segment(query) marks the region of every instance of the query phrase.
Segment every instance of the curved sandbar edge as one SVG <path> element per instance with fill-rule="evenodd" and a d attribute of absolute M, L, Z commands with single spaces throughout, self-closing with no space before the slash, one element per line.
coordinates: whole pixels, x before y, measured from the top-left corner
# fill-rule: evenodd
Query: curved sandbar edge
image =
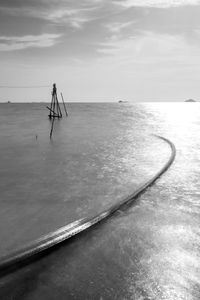
<path fill-rule="evenodd" d="M 62 227 L 57 230 L 50 233 L 36 240 L 32 243 L 25 247 L 4 257 L 0 261 L 0 272 L 3 273 L 17 265 L 22 264 L 30 259 L 30 260 L 35 256 L 43 253 L 54 246 L 70 238 L 100 222 L 104 220 L 110 216 L 125 205 L 129 204 L 139 196 L 146 191 L 147 187 L 148 188 L 167 171 L 174 161 L 176 154 L 176 149 L 174 145 L 171 141 L 166 138 L 159 136 L 155 136 L 160 139 L 161 139 L 169 145 L 171 149 L 171 154 L 168 160 L 160 170 L 148 181 L 144 184 L 139 187 L 136 191 L 121 201 L 93 217 L 81 219 Z"/>

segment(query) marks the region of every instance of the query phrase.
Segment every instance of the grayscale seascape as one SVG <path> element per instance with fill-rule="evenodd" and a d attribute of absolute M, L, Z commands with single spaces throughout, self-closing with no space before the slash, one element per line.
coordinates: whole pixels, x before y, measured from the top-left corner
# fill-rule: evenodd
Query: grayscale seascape
<path fill-rule="evenodd" d="M 200 0 L 5 0 L 0 0 L 0 300 L 200 300 Z"/>
<path fill-rule="evenodd" d="M 80 219 L 97 214 L 125 198 L 155 174 L 167 160 L 170 155 L 170 147 L 154 135 L 161 135 L 173 141 L 177 151 L 176 160 L 169 170 L 149 189 L 128 207 L 121 210 L 104 222 L 68 241 L 54 251 L 35 262 L 20 269 L 0 279 L 0 299 L 135 299 L 176 300 L 200 299 L 200 231 L 199 227 L 200 213 L 200 205 L 199 201 L 200 189 L 199 173 L 200 167 L 200 141 L 199 137 L 200 119 L 200 103 L 194 103 L 71 103 L 67 105 L 70 117 L 55 121 L 53 137 L 49 139 L 51 124 L 47 117 L 46 103 L 22 104 L 9 103 L 0 105 L 0 179 L 1 200 L 0 205 L 0 257 L 5 255 L 63 226 Z"/>

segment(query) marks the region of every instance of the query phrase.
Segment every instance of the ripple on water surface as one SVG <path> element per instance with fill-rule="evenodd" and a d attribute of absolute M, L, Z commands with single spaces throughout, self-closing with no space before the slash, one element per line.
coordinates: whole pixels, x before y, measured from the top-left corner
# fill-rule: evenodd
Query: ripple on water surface
<path fill-rule="evenodd" d="M 14 235 L 14 223 L 20 226 L 25 223 L 23 217 L 21 225 L 14 213 L 14 209 L 18 209 L 19 215 L 25 215 L 31 208 L 31 212 L 28 216 L 36 226 L 42 219 L 46 225 L 44 232 L 61 223 L 69 221 L 75 217 L 83 217 L 87 213 L 92 214 L 113 203 L 151 176 L 167 159 L 170 151 L 167 146 L 149 135 L 153 133 L 165 136 L 175 143 L 177 150 L 176 161 L 167 173 L 149 189 L 131 208 L 121 211 L 109 221 L 44 259 L 42 266 L 34 264 L 37 287 L 28 292 L 29 299 L 38 299 L 41 295 L 50 299 L 61 298 L 65 295 L 72 299 L 84 299 L 191 300 L 200 298 L 200 266 L 199 197 L 200 185 L 199 176 L 200 144 L 199 133 L 200 107 L 199 103 L 155 104 L 136 105 L 100 104 L 74 104 L 69 106 L 70 117 L 57 124 L 53 141 L 50 143 L 46 134 L 49 129 L 45 111 L 38 109 L 33 110 L 27 105 L 22 110 L 31 112 L 30 121 L 32 125 L 26 128 L 24 119 L 20 127 L 12 125 L 21 122 L 20 118 L 7 124 L 0 118 L 1 122 L 5 123 L 1 134 L 0 152 L 6 157 L 2 162 L 1 176 L 8 179 L 5 195 L 1 202 L 1 220 L 10 224 L 9 230 Z M 17 179 L 16 192 L 22 196 L 17 203 L 10 191 Z M 21 284 L 27 282 L 33 271 L 28 270 L 20 276 Z M 15 172 L 9 177 L 14 163 L 21 170 L 23 179 L 18 178 Z M 32 183 L 23 189 L 27 171 Z M 15 105 L 12 110 L 18 110 L 18 118 L 22 109 Z M 5 218 L 5 214 L 10 215 L 9 222 Z M 36 131 L 38 135 L 37 143 L 34 138 Z M 34 192 L 34 198 L 30 190 L 30 186 Z M 5 288 L 9 292 L 9 284 Z M 14 158 L 17 154 L 18 163 Z M 33 157 L 32 162 L 27 157 Z M 40 198 L 41 190 L 44 196 Z M 49 194 L 49 181 L 51 188 Z M 14 148 L 8 147 L 15 144 Z M 9 127 L 9 133 L 5 131 Z"/>

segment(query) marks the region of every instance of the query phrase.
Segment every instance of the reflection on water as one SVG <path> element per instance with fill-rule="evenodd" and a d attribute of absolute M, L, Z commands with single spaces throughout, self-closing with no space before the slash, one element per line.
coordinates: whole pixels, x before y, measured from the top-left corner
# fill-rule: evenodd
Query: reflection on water
<path fill-rule="evenodd" d="M 146 291 L 147 299 L 199 299 L 200 295 L 200 257 L 199 253 L 200 245 L 200 231 L 199 227 L 200 213 L 200 202 L 199 198 L 200 188 L 199 174 L 200 170 L 200 166 L 199 162 L 200 158 L 199 152 L 200 146 L 199 134 L 200 124 L 200 104 L 193 105 L 185 103 L 177 104 L 154 104 L 148 105 L 152 114 L 150 124 L 154 127 L 156 123 L 158 133 L 168 137 L 175 143 L 177 150 L 177 155 L 176 162 L 167 174 L 161 178 L 154 187 L 141 198 L 139 213 L 146 219 L 138 225 L 139 230 L 143 236 L 145 250 L 142 256 L 142 266 L 147 272 L 143 279 L 141 289 Z M 141 224 L 145 227 L 149 226 L 150 229 L 141 230 Z M 140 295 L 142 300 L 146 298 Z"/>
<path fill-rule="evenodd" d="M 1 194 L 0 225 L 5 226 L 6 231 L 0 231 L 0 238 L 2 242 L 0 246 L 0 256 L 14 247 L 19 248 L 21 244 L 29 242 L 45 234 L 78 219 L 96 214 L 129 195 L 141 184 L 145 182 L 161 168 L 168 158 L 170 149 L 165 143 L 145 133 L 146 127 L 143 118 L 144 111 L 138 106 L 128 108 L 117 104 L 75 104 L 70 107 L 70 116 L 59 121 L 55 122 L 53 140 L 48 139 L 51 125 L 42 104 L 13 104 L 8 106 L 3 104 L 0 113 L 0 137 L 1 141 L 0 146 L 1 163 L 0 176 L 4 179 L 0 182 Z M 159 147 L 159 158 L 154 155 Z"/>
<path fill-rule="evenodd" d="M 78 214 L 92 207 L 92 213 L 100 208 L 99 203 L 107 205 L 119 198 L 134 187 L 140 182 L 147 179 L 165 161 L 169 154 L 169 149 L 153 138 L 151 134 L 163 135 L 173 141 L 177 149 L 176 161 L 166 174 L 141 196 L 138 202 L 128 209 L 120 212 L 108 222 L 83 236 L 44 259 L 42 267 L 36 264 L 33 269 L 28 269 L 18 277 L 19 286 L 28 283 L 34 274 L 37 285 L 23 292 L 30 299 L 40 299 L 42 294 L 43 299 L 66 299 L 115 299 L 158 300 L 200 300 L 200 199 L 200 140 L 199 136 L 200 128 L 200 105 L 196 103 L 182 103 L 160 104 L 153 103 L 140 105 L 118 104 L 79 105 L 71 108 L 74 117 L 67 120 L 66 128 L 60 127 L 52 148 L 48 150 L 44 157 L 42 153 L 48 149 L 44 134 L 40 133 L 39 139 L 43 137 L 43 142 L 39 147 L 41 154 L 41 158 L 52 158 L 55 154 L 61 158 L 63 163 L 58 167 L 62 169 L 62 174 L 59 178 L 63 184 L 63 176 L 68 179 L 66 184 L 68 193 L 59 186 L 70 209 L 79 205 Z M 20 286 L 12 293 L 9 288 L 13 279 L 4 284 L 8 295 L 19 294 Z M 37 165 L 44 174 L 49 169 L 41 162 Z M 50 208 L 53 202 L 52 214 L 56 214 L 54 201 L 46 202 Z M 57 200 L 57 208 L 63 208 L 62 197 Z M 70 202 L 70 195 L 74 195 L 74 203 Z M 90 201 L 82 201 L 82 194 Z M 21 139 L 26 143 L 25 132 Z M 60 221 L 64 217 L 64 213 L 59 215 Z M 58 140 L 62 145 L 62 150 L 58 146 Z M 68 150 L 69 161 L 65 156 Z M 49 208 L 48 216 L 52 218 Z M 75 188 L 72 183 L 76 182 Z M 11 142 L 7 136 L 7 141 Z"/>

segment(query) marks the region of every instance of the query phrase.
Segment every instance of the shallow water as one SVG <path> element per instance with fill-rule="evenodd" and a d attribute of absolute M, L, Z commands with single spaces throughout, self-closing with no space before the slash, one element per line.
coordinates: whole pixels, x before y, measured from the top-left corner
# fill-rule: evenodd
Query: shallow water
<path fill-rule="evenodd" d="M 48 139 L 49 124 L 45 118 L 46 111 L 41 109 L 42 105 L 25 105 L 23 109 L 27 119 L 21 116 L 22 109 L 17 105 L 11 104 L 16 117 L 10 118 L 11 107 L 4 106 L 0 116 L 1 136 L 0 150 L 4 158 L 1 162 L 1 178 L 6 179 L 1 185 L 2 194 L 1 203 L 1 238 L 7 246 L 2 248 L 2 253 L 12 245 L 17 245 L 17 238 L 11 243 L 5 235 L 16 232 L 22 243 L 22 232 L 32 238 L 42 232 L 35 226 L 41 222 L 43 232 L 54 228 L 62 223 L 67 223 L 76 218 L 95 213 L 124 197 L 149 178 L 159 169 L 169 156 L 170 148 L 150 134 L 160 134 L 173 141 L 177 149 L 176 161 L 167 173 L 138 200 L 131 208 L 121 211 L 105 223 L 73 240 L 40 261 L 0 281 L 1 289 L 0 295 L 8 299 L 18 295 L 19 299 L 138 299 L 145 300 L 149 299 L 184 300 L 200 298 L 200 232 L 199 228 L 200 216 L 199 150 L 200 108 L 199 103 L 155 104 L 73 104 L 69 106 L 70 117 L 57 124 L 52 143 Z M 35 230 L 27 230 L 24 222 L 29 219 Z M 15 193 L 11 192 L 15 183 Z M 24 195 L 24 180 L 26 183 Z"/>
<path fill-rule="evenodd" d="M 49 137 L 51 125 L 48 119 L 45 104 L 2 104 L 0 119 L 0 150 L 1 164 L 0 175 L 2 179 L 0 183 L 1 192 L 0 211 L 0 226 L 7 229 L 0 232 L 0 238 L 2 242 L 0 248 L 0 255 L 4 254 L 14 247 L 19 248 L 23 245 L 77 219 L 96 214 L 127 196 L 148 179 L 160 168 L 169 155 L 169 147 L 162 142 L 146 132 L 146 123 L 143 118 L 144 110 L 141 106 L 127 106 L 115 104 L 70 104 L 69 109 L 69 117 L 55 122 L 52 141 Z M 155 156 L 159 147 L 163 155 Z"/>

